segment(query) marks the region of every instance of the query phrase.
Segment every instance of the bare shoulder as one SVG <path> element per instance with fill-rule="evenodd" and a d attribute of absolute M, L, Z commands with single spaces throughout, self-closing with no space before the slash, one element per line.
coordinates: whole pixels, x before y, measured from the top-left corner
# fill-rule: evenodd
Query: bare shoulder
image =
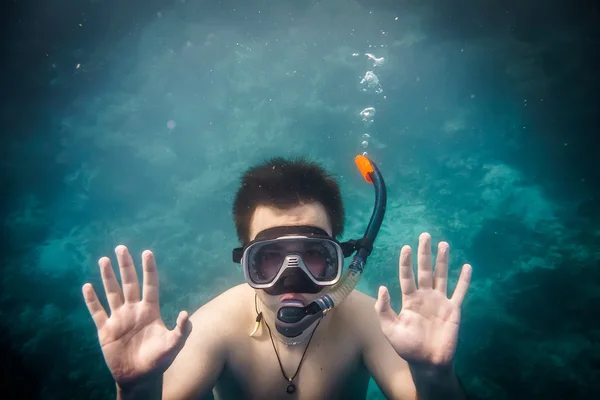
<path fill-rule="evenodd" d="M 205 304 L 195 311 L 190 318 L 192 322 L 197 321 L 203 318 L 210 318 L 216 320 L 222 319 L 231 322 L 232 316 L 237 316 L 241 314 L 247 313 L 247 308 L 248 300 L 251 300 L 254 293 L 247 284 L 240 284 L 227 290 Z"/>
<path fill-rule="evenodd" d="M 240 331 L 240 326 L 248 324 L 249 312 L 249 305 L 253 298 L 254 293 L 250 287 L 246 284 L 240 284 L 229 289 L 219 295 L 202 306 L 191 315 L 190 320 L 194 328 L 199 325 L 210 325 L 212 331 L 220 336 L 222 340 L 230 338 L 229 335 L 237 335 Z M 197 333 L 203 332 L 205 334 L 205 329 L 196 329 Z"/>
<path fill-rule="evenodd" d="M 378 317 L 374 308 L 376 299 L 360 291 L 355 289 L 348 296 L 337 308 L 335 317 L 336 323 L 335 322 L 336 329 L 342 330 L 345 335 L 352 335 L 352 341 L 357 345 L 357 350 L 363 353 L 375 343 L 380 342 L 383 337 Z"/>
<path fill-rule="evenodd" d="M 353 290 L 340 306 L 340 316 L 343 320 L 344 325 L 352 328 L 352 331 L 361 335 L 361 339 L 366 339 L 365 335 L 369 336 L 369 331 L 373 329 L 373 327 L 379 329 L 378 318 L 374 308 L 376 299 L 358 290 Z"/>
<path fill-rule="evenodd" d="M 404 399 L 416 399 L 416 393 L 408 365 L 396 352 L 382 332 L 380 322 L 375 307 L 376 299 L 355 289 L 342 304 L 346 315 L 347 325 L 351 326 L 356 335 L 361 347 L 363 362 L 387 398 Z"/>
<path fill-rule="evenodd" d="M 229 356 L 230 345 L 240 331 L 239 326 L 248 320 L 248 299 L 251 298 L 247 285 L 238 285 L 226 291 L 205 304 L 191 315 L 192 331 L 175 360 L 164 375 L 163 398 L 168 399 L 196 398 L 201 397 L 211 391 Z"/>
<path fill-rule="evenodd" d="M 356 290 L 353 290 L 348 298 L 360 303 L 363 306 L 374 306 L 376 300 L 375 298 L 355 289 Z"/>

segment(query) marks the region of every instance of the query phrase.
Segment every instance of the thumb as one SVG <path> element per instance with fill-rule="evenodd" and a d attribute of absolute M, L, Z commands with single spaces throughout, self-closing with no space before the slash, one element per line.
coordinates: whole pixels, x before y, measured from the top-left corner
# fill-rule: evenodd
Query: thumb
<path fill-rule="evenodd" d="M 178 316 L 176 323 L 176 327 L 171 331 L 172 345 L 174 347 L 180 349 L 182 348 L 190 334 L 192 330 L 192 324 L 186 311 L 181 311 Z"/>
<path fill-rule="evenodd" d="M 393 322 L 397 316 L 391 307 L 390 302 L 390 297 L 388 289 L 384 286 L 380 286 L 379 288 L 377 300 L 375 304 L 375 310 L 379 317 L 380 321 L 382 325 L 387 325 Z"/>

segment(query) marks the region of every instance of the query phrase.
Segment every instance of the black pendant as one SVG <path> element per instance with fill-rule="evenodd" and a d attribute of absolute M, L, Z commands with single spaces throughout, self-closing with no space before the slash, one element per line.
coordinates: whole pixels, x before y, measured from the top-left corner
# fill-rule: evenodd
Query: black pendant
<path fill-rule="evenodd" d="M 291 383 L 287 386 L 286 390 L 288 394 L 293 394 L 296 390 L 295 384 Z"/>

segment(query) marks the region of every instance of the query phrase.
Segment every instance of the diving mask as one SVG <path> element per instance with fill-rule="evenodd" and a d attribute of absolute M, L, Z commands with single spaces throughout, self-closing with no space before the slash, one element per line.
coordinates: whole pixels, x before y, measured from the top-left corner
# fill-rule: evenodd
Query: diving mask
<path fill-rule="evenodd" d="M 268 229 L 259 233 L 255 239 L 242 248 L 233 249 L 233 261 L 242 264 L 244 275 L 250 286 L 256 289 L 264 289 L 272 294 L 277 294 L 289 291 L 280 286 L 286 281 L 291 282 L 287 285 L 297 287 L 297 292 L 308 293 L 317 293 L 325 287 L 335 285 L 341 277 L 345 254 L 349 249 L 345 243 L 340 243 L 320 228 L 309 226 L 282 226 Z"/>

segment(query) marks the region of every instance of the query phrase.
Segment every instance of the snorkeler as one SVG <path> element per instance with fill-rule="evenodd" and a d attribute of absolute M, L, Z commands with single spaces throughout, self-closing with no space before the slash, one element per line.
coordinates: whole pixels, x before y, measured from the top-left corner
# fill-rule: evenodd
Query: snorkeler
<path fill-rule="evenodd" d="M 443 241 L 439 244 L 434 270 L 430 234 L 420 234 L 418 249 L 418 288 L 413 273 L 411 247 L 403 246 L 400 252 L 399 269 L 402 309 L 398 315 L 391 307 L 388 289 L 380 286 L 377 301 L 355 289 L 370 254 L 385 213 L 386 189 L 382 174 L 371 160 L 358 155 L 356 163 L 363 176 L 375 188 L 375 205 L 363 237 L 341 243 L 337 240 L 344 228 L 344 209 L 338 184 L 319 165 L 302 160 L 274 159 L 245 171 L 234 201 L 233 211 L 238 237 L 242 246 L 233 250 L 233 261 L 241 264 L 246 283 L 233 287 L 201 307 L 190 316 L 182 310 L 172 331 L 166 327 L 160 314 L 157 267 L 152 252 L 147 250 L 142 253 L 143 282 L 141 295 L 133 260 L 126 247 L 121 245 L 115 249 L 123 288 L 118 283 L 109 258 L 100 258 L 99 264 L 111 315 L 104 310 L 91 284 L 83 285 L 84 298 L 98 331 L 99 341 L 108 367 L 115 381 L 118 399 L 194 399 L 201 398 L 234 399 L 364 399 L 371 376 L 388 399 L 464 399 L 465 395 L 454 373 L 453 360 L 458 337 L 461 305 L 470 283 L 471 266 L 464 264 L 453 296 L 447 297 L 449 245 Z M 344 259 L 350 257 L 351 261 L 344 272 Z"/>

